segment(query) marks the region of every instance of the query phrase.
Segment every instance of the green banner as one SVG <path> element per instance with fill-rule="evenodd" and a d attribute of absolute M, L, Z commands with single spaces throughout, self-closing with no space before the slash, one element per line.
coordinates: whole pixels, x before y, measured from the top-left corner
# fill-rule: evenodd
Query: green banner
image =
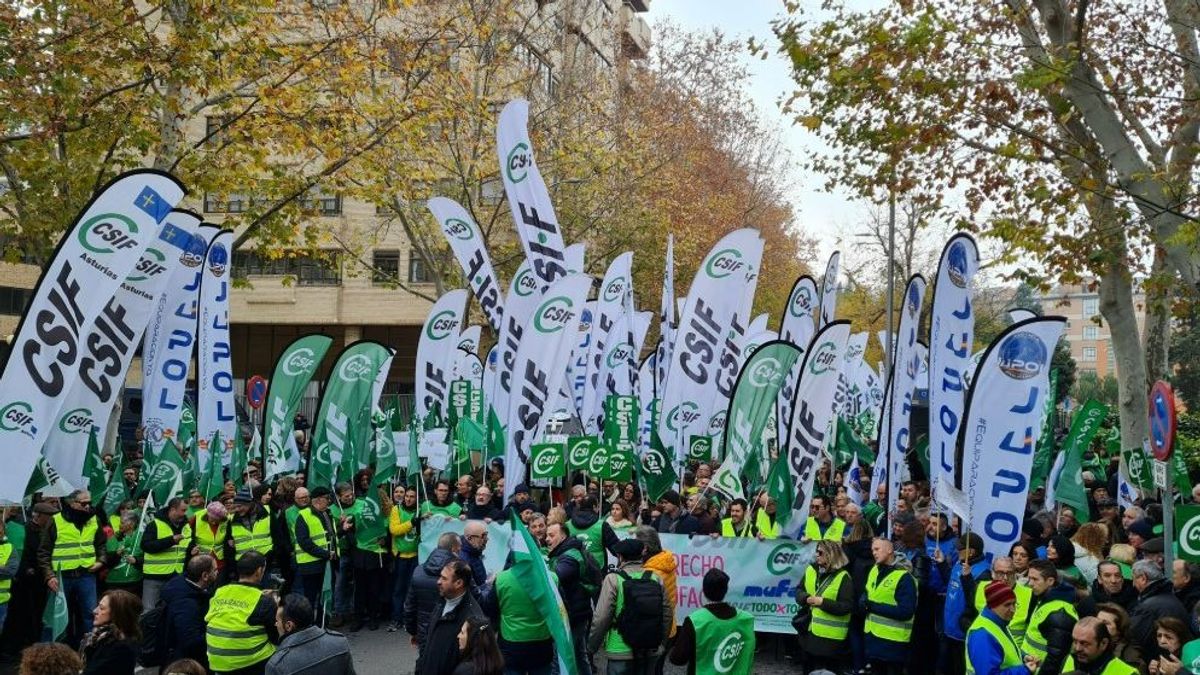
<path fill-rule="evenodd" d="M 792 510 L 796 490 L 793 484 L 787 461 L 788 457 L 786 453 L 781 452 L 771 466 L 767 479 L 767 493 L 776 502 L 777 514 L 789 514 Z"/>
<path fill-rule="evenodd" d="M 333 487 L 339 469 L 343 479 L 349 480 L 357 470 L 358 450 L 368 444 L 372 431 L 370 420 L 373 409 L 374 382 L 382 367 L 391 358 L 391 350 L 379 343 L 364 341 L 352 344 L 342 351 L 330 374 L 320 405 L 315 423 L 309 471 L 307 477 L 308 487 L 313 488 L 318 486 Z"/>
<path fill-rule="evenodd" d="M 651 502 L 655 502 L 678 481 L 677 474 L 660 439 L 656 430 L 652 427 L 651 434 L 651 444 L 640 460 L 640 473 L 644 482 L 647 496 Z"/>
<path fill-rule="evenodd" d="M 225 447 L 218 431 L 213 438 L 207 466 L 201 479 L 198 488 L 207 502 L 216 498 L 223 491 L 222 461 L 220 449 Z M 159 501 L 160 504 L 165 502 Z"/>
<path fill-rule="evenodd" d="M 87 454 L 84 461 L 83 476 L 87 481 L 88 490 L 94 500 L 102 494 L 106 486 L 108 477 L 104 465 L 98 438 L 99 430 L 93 425 L 89 435 L 87 447 Z"/>
<path fill-rule="evenodd" d="M 706 462 L 712 460 L 712 438 L 705 435 L 692 435 L 689 439 L 687 459 L 690 462 Z"/>
<path fill-rule="evenodd" d="M 112 472 L 107 485 L 98 500 L 100 506 L 106 514 L 116 514 L 119 506 L 122 502 L 129 500 L 130 496 L 123 475 L 124 452 L 117 452 Z M 93 500 L 97 502 L 97 495 L 93 495 Z"/>
<path fill-rule="evenodd" d="M 542 443 L 531 446 L 531 459 L 530 466 L 532 479 L 549 479 L 562 478 L 566 476 L 565 445 L 556 443 Z"/>
<path fill-rule="evenodd" d="M 301 337 L 289 344 L 279 356 L 272 373 L 263 412 L 263 438 L 265 454 L 264 478 L 270 478 L 278 474 L 298 471 L 300 467 L 300 457 L 294 453 L 288 439 L 293 432 L 293 421 L 302 399 L 304 392 L 331 345 L 333 340 L 328 336 L 315 334 Z"/>
<path fill-rule="evenodd" d="M 786 377 L 800 357 L 801 352 L 796 346 L 784 341 L 773 341 L 762 346 L 750 355 L 737 379 L 726 419 L 723 449 L 730 472 L 740 478 L 745 467 L 766 461 L 762 439 L 764 430 L 775 409 L 776 400 Z M 762 478 L 757 470 L 751 478 L 752 483 Z"/>
<path fill-rule="evenodd" d="M 470 404 L 471 393 L 473 389 L 472 383 L 464 378 L 451 381 L 449 389 L 449 424 L 451 428 L 455 427 L 460 419 L 471 417 Z"/>
<path fill-rule="evenodd" d="M 1181 505 L 1175 507 L 1174 518 L 1176 530 L 1176 549 L 1181 559 L 1191 562 L 1200 562 L 1200 506 L 1194 505 Z"/>
<path fill-rule="evenodd" d="M 152 468 L 146 482 L 147 487 L 151 492 L 157 504 L 165 505 L 172 496 L 182 496 L 184 461 L 173 442 L 168 438 Z"/>
<path fill-rule="evenodd" d="M 1153 472 L 1150 460 L 1141 447 L 1136 447 L 1124 451 L 1124 457 L 1130 482 L 1134 487 L 1144 491 L 1154 490 Z"/>
<path fill-rule="evenodd" d="M 568 470 L 573 472 L 579 470 L 588 471 L 591 458 L 596 447 L 600 445 L 599 439 L 594 436 L 570 436 L 567 441 L 566 449 Z"/>
<path fill-rule="evenodd" d="M 1088 400 L 1078 411 L 1073 418 L 1070 430 L 1063 443 L 1064 462 L 1055 487 L 1055 501 L 1074 507 L 1084 520 L 1090 519 L 1090 510 L 1088 505 L 1087 492 L 1082 476 L 1084 456 L 1108 413 L 1108 407 L 1094 400 Z"/>

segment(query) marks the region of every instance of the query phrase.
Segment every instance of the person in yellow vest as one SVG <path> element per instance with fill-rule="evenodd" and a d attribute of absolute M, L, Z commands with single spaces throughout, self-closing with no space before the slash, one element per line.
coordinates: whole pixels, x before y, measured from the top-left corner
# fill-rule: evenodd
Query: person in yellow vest
<path fill-rule="evenodd" d="M 871 551 L 874 564 L 870 569 L 860 604 L 866 615 L 864 626 L 864 652 L 873 675 L 899 675 L 904 672 L 909 655 L 909 648 L 917 602 L 917 584 L 909 570 L 899 564 L 891 540 L 876 537 L 872 542 Z"/>
<path fill-rule="evenodd" d="M 800 609 L 798 616 L 806 617 L 807 621 L 801 620 L 797 628 L 807 671 L 824 670 L 841 673 L 849 667 L 850 645 L 848 640 L 851 617 L 854 606 L 854 586 L 847 569 L 849 561 L 840 542 L 822 540 L 817 543 L 814 562 L 806 568 L 800 587 L 796 591 L 796 599 Z"/>
<path fill-rule="evenodd" d="M 12 580 L 17 574 L 21 557 L 21 551 L 15 549 L 14 544 L 8 539 L 6 526 L 4 520 L 0 517 L 0 629 L 2 629 L 6 620 L 10 601 Z"/>
<path fill-rule="evenodd" d="M 204 495 L 198 489 L 194 489 L 190 491 L 188 499 L 187 518 L 189 521 L 197 519 L 204 512 L 206 507 Z"/>
<path fill-rule="evenodd" d="M 1072 630 L 1079 616 L 1074 604 L 1076 597 L 1074 587 L 1064 581 L 1060 582 L 1059 572 L 1049 560 L 1031 560 L 1027 581 L 1035 597 L 1022 647 L 1023 652 L 1038 659 L 1041 673 L 1061 673 L 1070 651 Z"/>
<path fill-rule="evenodd" d="M 820 540 L 828 540 L 841 541 L 846 533 L 845 522 L 834 516 L 828 498 L 821 496 L 814 496 L 811 501 L 810 511 L 812 515 L 807 518 L 801 539 L 803 543 Z"/>
<path fill-rule="evenodd" d="M 71 615 L 79 620 L 72 620 L 67 633 L 67 644 L 77 645 L 80 638 L 92 630 L 93 622 L 91 612 L 97 603 L 97 574 L 102 568 L 106 550 L 106 536 L 91 505 L 91 494 L 85 490 L 76 490 L 63 499 L 64 509 L 50 518 L 41 533 L 37 557 L 39 567 L 47 586 L 52 593 L 64 592 Z M 61 575 L 63 587 L 58 586 Z"/>
<path fill-rule="evenodd" d="M 332 564 L 331 574 L 337 574 L 338 551 L 336 541 L 335 525 L 328 508 L 333 500 L 333 492 L 326 486 L 317 486 L 311 492 L 310 507 L 300 510 L 295 524 L 296 540 L 294 555 L 296 575 L 294 581 L 295 589 L 306 597 L 319 614 L 333 609 L 322 606 L 319 602 L 327 566 Z"/>
<path fill-rule="evenodd" d="M 193 526 L 196 546 L 199 552 L 212 556 L 217 564 L 219 572 L 228 573 L 226 567 L 226 560 L 232 560 L 228 513 L 223 504 L 218 501 L 213 501 L 196 517 Z"/>
<path fill-rule="evenodd" d="M 1107 624 L 1095 617 L 1082 617 L 1072 629 L 1072 655 L 1067 658 L 1062 672 L 1078 671 L 1092 675 L 1136 675 L 1140 670 L 1114 656 L 1114 649 L 1117 639 L 1110 633 Z M 1180 670 L 1179 672 L 1194 672 L 1194 670 Z"/>
<path fill-rule="evenodd" d="M 274 645 L 279 639 L 275 620 L 277 605 L 270 595 L 265 594 L 260 587 L 266 568 L 266 557 L 251 550 L 238 558 L 236 565 L 237 581 L 217 589 L 211 601 L 205 618 L 207 651 L 210 669 L 219 675 L 263 675 L 267 661 L 275 651 Z"/>
<path fill-rule="evenodd" d="M 293 497 L 293 503 L 285 510 L 284 515 L 288 530 L 292 547 L 294 548 L 295 544 L 295 524 L 300 511 L 311 505 L 309 490 L 305 487 L 301 486 L 296 488 Z"/>
<path fill-rule="evenodd" d="M 976 612 L 981 612 L 986 605 L 985 591 L 990 581 L 1003 581 L 1011 587 L 1016 598 L 1014 613 L 1008 623 L 1008 630 L 1019 648 L 1023 645 L 1024 637 L 1033 604 L 1033 593 L 1029 587 L 1016 582 L 1016 572 L 1012 558 L 1005 556 L 998 556 L 992 560 L 991 567 L 975 584 L 974 608 Z"/>
<path fill-rule="evenodd" d="M 420 520 L 418 516 L 418 494 L 415 487 L 405 488 L 401 486 L 395 489 L 394 496 L 397 506 L 391 510 L 389 517 L 389 533 L 391 537 L 391 549 L 394 557 L 392 575 L 392 623 L 388 628 L 388 632 L 395 632 L 403 625 L 405 601 L 413 574 L 418 562 L 417 556 L 420 537 Z"/>
<path fill-rule="evenodd" d="M 156 513 L 154 520 L 147 524 L 142 533 L 141 545 L 143 552 L 143 608 L 145 612 L 155 607 L 162 588 L 169 579 L 183 572 L 184 566 L 189 553 L 195 554 L 192 529 L 186 518 L 187 505 L 181 497 L 174 497 Z"/>
<path fill-rule="evenodd" d="M 777 520 L 777 504 L 775 500 L 764 493 L 761 502 L 761 506 L 757 509 L 755 519 L 755 528 L 757 539 L 762 540 L 777 539 L 781 533 L 781 525 Z"/>
<path fill-rule="evenodd" d="M 729 577 L 722 569 L 712 568 L 707 571 L 702 580 L 702 593 L 706 604 L 685 619 L 669 655 L 672 664 L 688 666 L 689 672 L 700 673 L 751 673 L 756 645 L 753 615 L 724 602 L 729 587 Z"/>
<path fill-rule="evenodd" d="M 729 517 L 721 520 L 720 525 L 720 533 L 711 533 L 710 538 L 725 537 L 750 537 L 754 535 L 754 527 L 747 517 L 747 503 L 744 499 L 738 498 L 731 502 L 728 509 Z"/>
<path fill-rule="evenodd" d="M 965 662 L 967 675 L 1029 675 L 1037 670 L 1038 660 L 1029 655 L 1022 655 L 1008 627 L 1016 609 L 1017 598 L 1012 586 L 1003 581 L 995 580 L 984 586 L 985 606 L 967 630 L 965 644 L 966 653 Z"/>
<path fill-rule="evenodd" d="M 239 558 L 246 553 L 254 551 L 269 559 L 273 552 L 271 530 L 271 522 L 268 509 L 255 499 L 250 489 L 244 487 L 236 493 L 234 500 L 235 515 L 230 527 L 230 537 L 234 554 Z"/>

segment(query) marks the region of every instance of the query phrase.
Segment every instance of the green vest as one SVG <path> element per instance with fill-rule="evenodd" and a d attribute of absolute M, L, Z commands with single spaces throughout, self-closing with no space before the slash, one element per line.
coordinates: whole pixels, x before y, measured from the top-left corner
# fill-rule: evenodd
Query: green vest
<path fill-rule="evenodd" d="M 1012 587 L 1016 597 L 1014 616 L 1009 622 L 1007 628 L 1018 647 L 1022 647 L 1032 604 L 1032 589 L 1027 586 L 1019 584 Z M 974 601 L 976 611 L 980 613 L 986 604 L 986 583 L 977 583 Z"/>
<path fill-rule="evenodd" d="M 712 675 L 743 674 L 751 672 L 755 647 L 754 620 L 753 615 L 738 609 L 732 619 L 720 619 L 707 609 L 702 607 L 689 616 L 695 632 L 695 675 Z"/>
<path fill-rule="evenodd" d="M 229 524 L 227 520 L 220 521 L 215 534 L 210 523 L 202 517 L 196 520 L 194 531 L 196 542 L 202 553 L 213 555 L 219 561 L 224 559 L 224 543 L 228 535 Z"/>
<path fill-rule="evenodd" d="M 1113 657 L 1106 666 L 1100 675 L 1138 675 L 1139 670 L 1117 658 Z M 1073 655 L 1068 655 L 1064 663 L 1062 672 L 1068 672 L 1076 670 Z"/>
<path fill-rule="evenodd" d="M 211 669 L 218 672 L 238 670 L 267 660 L 276 650 L 269 640 L 264 626 L 249 626 L 248 621 L 262 596 L 261 589 L 240 583 L 234 583 L 218 588 L 212 599 L 205 619 L 206 625 L 207 652 Z"/>
<path fill-rule="evenodd" d="M 143 566 L 143 573 L 147 575 L 166 576 L 183 572 L 188 546 L 192 538 L 192 531 L 190 523 L 186 523 L 181 532 L 182 536 L 180 540 L 164 551 L 155 553 L 149 551 L 145 554 Z M 153 522 L 155 529 L 155 538 L 160 539 L 173 535 L 173 530 L 168 523 L 159 518 L 155 518 Z"/>
<path fill-rule="evenodd" d="M 812 620 L 810 626 L 810 632 L 813 636 L 838 641 L 846 639 L 849 627 L 850 615 L 836 615 L 825 611 L 818 606 L 811 606 Z M 836 572 L 830 582 L 818 593 L 817 578 L 817 570 L 815 565 L 809 565 L 805 571 L 804 582 L 804 591 L 811 596 L 819 596 L 828 600 L 836 600 L 840 587 L 848 577 L 848 573 L 843 569 Z"/>
<path fill-rule="evenodd" d="M 1015 667 L 1023 664 L 1021 653 L 1013 637 L 1007 628 L 998 624 L 981 613 L 974 620 L 968 630 L 966 636 L 968 641 L 973 632 L 983 630 L 990 634 L 1000 646 L 1002 651 L 1002 660 L 999 666 L 1001 670 Z M 967 675 L 974 675 L 975 671 L 974 665 L 971 661 L 969 651 L 967 651 L 965 659 Z"/>
<path fill-rule="evenodd" d="M 311 507 L 307 507 L 298 513 L 298 519 L 303 519 L 307 527 L 310 538 L 318 547 L 323 547 L 332 553 L 334 550 L 332 538 L 326 530 L 324 525 L 320 518 L 312 511 Z M 315 562 L 321 559 L 305 551 L 296 543 L 294 549 L 297 565 L 301 564 Z"/>
<path fill-rule="evenodd" d="M 418 551 L 419 543 L 419 538 L 417 534 L 417 529 L 414 525 L 406 534 L 391 537 L 393 553 L 399 556 L 415 555 Z M 397 509 L 399 519 L 401 523 L 410 522 L 416 517 L 417 511 L 409 511 L 396 504 L 393 508 Z"/>
<path fill-rule="evenodd" d="M 873 613 L 868 613 L 864 627 L 864 632 L 889 641 L 906 643 L 910 640 L 914 619 L 899 620 Z M 870 571 L 866 586 L 868 601 L 885 605 L 896 606 L 896 589 L 901 579 L 909 573 L 902 569 L 893 569 L 881 582 L 878 578 L 878 566 L 873 566 Z"/>
<path fill-rule="evenodd" d="M 462 509 L 458 503 L 452 501 L 446 506 L 435 506 L 432 501 L 426 500 L 421 505 L 421 512 L 445 516 L 456 519 L 461 515 Z"/>
<path fill-rule="evenodd" d="M 351 516 L 354 523 L 354 535 L 356 548 L 360 551 L 381 554 L 386 553 L 383 542 L 385 536 L 389 536 L 387 530 L 387 520 L 380 509 L 376 514 L 376 525 L 369 529 L 363 515 L 367 507 L 366 500 L 360 499 L 355 502 L 353 507 L 347 510 L 347 514 Z"/>
<path fill-rule="evenodd" d="M 12 578 L 0 579 L 0 605 L 5 605 L 9 602 L 11 595 L 11 588 Z M 6 565 L 13 552 L 13 546 L 9 541 L 4 541 L 0 546 L 0 566 Z"/>
<path fill-rule="evenodd" d="M 1029 621 L 1022 647 L 1025 653 L 1033 656 L 1040 661 L 1045 659 L 1048 651 L 1048 645 L 1040 630 L 1040 626 L 1050 614 L 1061 609 L 1077 620 L 1079 615 L 1072 604 L 1062 600 L 1051 600 L 1039 605 L 1034 611 Z"/>
<path fill-rule="evenodd" d="M 295 528 L 295 524 L 301 508 L 294 504 L 285 510 L 284 515 L 292 545 L 295 546 L 296 539 Z"/>
<path fill-rule="evenodd" d="M 81 530 L 58 513 L 54 515 L 56 534 L 52 556 L 52 564 L 54 571 L 67 571 L 89 567 L 97 562 L 94 541 L 99 528 L 97 517 L 89 517 Z"/>
<path fill-rule="evenodd" d="M 248 528 L 239 520 L 235 520 L 232 525 L 232 537 L 235 551 L 238 556 L 250 551 L 255 551 L 265 555 L 271 551 L 272 547 L 269 512 L 257 520 Z"/>
<path fill-rule="evenodd" d="M 779 537 L 781 533 L 781 527 L 779 522 L 772 523 L 769 516 L 764 509 L 758 509 L 755 521 L 756 531 L 766 539 L 775 539 Z"/>
<path fill-rule="evenodd" d="M 595 523 L 586 528 L 577 528 L 572 521 L 568 521 L 567 528 L 570 535 L 578 537 L 598 568 L 603 570 L 607 565 L 607 556 L 603 542 L 603 520 L 597 519 Z"/>
<path fill-rule="evenodd" d="M 803 536 L 808 539 L 813 541 L 824 540 L 836 541 L 840 542 L 843 538 L 845 530 L 845 522 L 839 518 L 835 518 L 829 525 L 823 535 L 820 530 L 820 526 L 814 517 L 809 517 L 806 522 Z"/>
<path fill-rule="evenodd" d="M 544 619 L 530 597 L 527 590 L 510 568 L 501 572 L 496 576 L 494 584 L 500 610 L 500 634 L 507 642 L 533 642 L 551 639 L 551 635 Z"/>
<path fill-rule="evenodd" d="M 616 601 L 613 608 L 613 622 L 607 633 L 604 648 L 606 653 L 610 658 L 615 654 L 632 654 L 632 649 L 623 639 L 616 627 L 616 620 L 620 615 L 624 607 L 624 598 L 623 593 L 624 579 L 619 572 L 612 572 L 617 575 L 616 594 Z M 647 579 L 652 578 L 661 585 L 662 581 L 658 575 L 649 570 L 643 570 L 637 576 L 630 574 L 630 579 Z"/>
<path fill-rule="evenodd" d="M 119 532 L 108 538 L 106 545 L 106 550 L 120 559 L 117 565 L 110 570 L 107 576 L 107 582 L 114 584 L 127 584 L 134 583 L 142 579 L 143 573 L 136 565 L 127 563 L 124 558 L 128 556 L 138 557 L 142 554 L 140 538 L 135 533 L 121 538 Z"/>
<path fill-rule="evenodd" d="M 740 531 L 735 530 L 732 518 L 726 518 L 721 521 L 721 537 L 748 537 L 752 536 L 749 520 L 744 518 Z"/>

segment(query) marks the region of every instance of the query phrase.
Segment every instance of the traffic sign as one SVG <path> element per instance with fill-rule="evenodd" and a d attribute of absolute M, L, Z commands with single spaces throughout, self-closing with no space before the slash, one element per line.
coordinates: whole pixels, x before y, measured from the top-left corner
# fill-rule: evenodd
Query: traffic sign
<path fill-rule="evenodd" d="M 1176 430 L 1176 416 L 1174 396 L 1170 385 L 1163 381 L 1159 380 L 1152 387 L 1149 397 L 1149 416 L 1151 452 L 1156 459 L 1164 462 L 1169 459 L 1172 451 Z"/>
<path fill-rule="evenodd" d="M 260 409 L 265 402 L 267 391 L 267 383 L 266 379 L 259 375 L 255 375 L 248 379 L 246 386 L 246 392 L 247 402 L 253 409 Z"/>
<path fill-rule="evenodd" d="M 1168 486 L 1168 463 L 1160 460 L 1153 460 L 1153 477 L 1155 486 L 1160 489 L 1166 489 Z"/>

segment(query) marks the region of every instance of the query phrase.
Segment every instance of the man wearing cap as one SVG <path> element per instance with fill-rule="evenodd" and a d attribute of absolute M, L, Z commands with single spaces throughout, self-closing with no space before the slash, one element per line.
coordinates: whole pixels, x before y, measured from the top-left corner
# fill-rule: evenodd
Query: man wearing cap
<path fill-rule="evenodd" d="M 1073 604 L 1076 598 L 1075 588 L 1065 581 L 1060 581 L 1058 570 L 1047 560 L 1031 560 L 1028 572 L 1028 583 L 1034 595 L 1034 604 L 1022 647 L 1024 653 L 1033 657 L 1039 662 L 1042 672 L 1053 673 L 1061 672 L 1063 664 L 1068 656 L 1071 648 L 1071 631 L 1079 615 Z"/>
<path fill-rule="evenodd" d="M 605 576 L 600 589 L 588 642 L 588 653 L 596 654 L 602 647 L 610 664 L 609 673 L 614 672 L 613 662 L 621 662 L 619 666 L 625 666 L 619 672 L 644 673 L 654 666 L 669 633 L 673 601 L 661 587 L 661 580 L 658 575 L 644 568 L 642 563 L 645 546 L 642 541 L 635 538 L 618 541 L 612 549 L 618 559 L 618 568 Z M 659 646 L 651 650 L 635 652 L 617 627 L 617 619 L 625 608 L 626 596 L 631 580 L 652 580 L 660 586 L 661 602 L 659 618 L 660 631 L 657 636 L 647 636 Z"/>
<path fill-rule="evenodd" d="M 724 602 L 729 587 L 729 577 L 722 569 L 712 568 L 707 571 L 702 582 L 702 592 L 705 605 L 688 616 L 679 630 L 669 657 L 672 664 L 687 665 L 689 673 L 694 673 L 698 664 L 714 664 L 720 672 L 739 673 L 751 672 L 756 643 L 753 616 Z"/>
<path fill-rule="evenodd" d="M 1127 527 L 1126 531 L 1127 535 L 1128 543 L 1134 547 L 1137 553 L 1139 560 L 1143 555 L 1142 550 L 1145 542 L 1153 538 L 1153 525 L 1146 519 L 1142 518 L 1135 521 Z"/>
<path fill-rule="evenodd" d="M 654 528 L 660 533 L 669 533 L 689 535 L 694 534 L 699 530 L 699 522 L 694 516 L 683 509 L 681 497 L 676 490 L 668 490 L 660 497 L 658 504 L 661 514 Z"/>
<path fill-rule="evenodd" d="M 169 579 L 183 572 L 188 553 L 195 553 L 193 531 L 187 520 L 187 505 L 181 497 L 173 497 L 156 513 L 153 521 L 147 524 L 143 532 L 141 543 L 144 555 L 143 570 L 143 611 L 149 611 L 155 607 L 160 591 Z"/>
<path fill-rule="evenodd" d="M 917 599 L 916 581 L 906 568 L 898 565 L 892 542 L 884 538 L 875 538 L 872 543 L 871 550 L 874 563 L 868 575 L 865 591 L 860 599 L 860 606 L 865 611 L 864 636 L 865 654 L 873 674 L 898 674 L 903 672 L 908 659 Z"/>
<path fill-rule="evenodd" d="M 525 506 L 530 506 L 531 493 L 528 484 L 521 483 L 515 486 L 511 499 L 505 508 L 505 514 L 514 511 L 521 512 Z M 496 489 L 502 492 L 501 487 Z"/>
<path fill-rule="evenodd" d="M 1078 621 L 1072 631 L 1072 656 L 1067 659 L 1062 672 L 1080 672 L 1089 675 L 1136 675 L 1139 670 L 1115 657 L 1114 651 L 1118 639 L 1110 634 L 1107 625 L 1096 617 L 1084 617 Z"/>
<path fill-rule="evenodd" d="M 336 536 L 329 512 L 330 505 L 333 500 L 333 492 L 326 486 L 317 486 L 311 492 L 311 505 L 299 511 L 295 523 L 296 544 L 294 550 L 296 569 L 295 587 L 319 612 L 331 609 L 322 606 L 319 602 L 327 565 L 332 564 L 332 572 L 337 573 L 338 551 L 336 545 Z"/>
<path fill-rule="evenodd" d="M 1023 656 L 1008 628 L 1016 609 L 1017 598 L 1013 589 L 1007 582 L 997 580 L 989 583 L 984 589 L 986 605 L 972 623 L 966 634 L 966 672 L 970 675 L 1027 675 L 1037 668 L 1037 660 L 1031 656 Z"/>
<path fill-rule="evenodd" d="M 1154 563 L 1161 568 L 1165 568 L 1165 543 L 1162 537 L 1157 536 L 1150 539 L 1146 540 L 1141 549 L 1142 559 L 1150 561 Z"/>
<path fill-rule="evenodd" d="M 235 515 L 230 528 L 230 537 L 235 555 L 239 558 L 246 553 L 252 551 L 262 554 L 267 559 L 272 553 L 271 523 L 268 509 L 256 500 L 248 487 L 244 487 L 235 494 L 234 503 Z"/>
<path fill-rule="evenodd" d="M 1033 602 L 1032 591 L 1028 586 L 1016 583 L 1016 574 L 1012 558 L 1007 556 L 998 556 L 993 559 L 991 569 L 976 585 L 974 608 L 976 612 L 981 612 L 986 606 L 986 589 L 993 581 L 1001 581 L 1009 585 L 1014 593 L 1016 600 L 1012 616 L 1008 618 L 1008 629 L 1019 649 L 1022 645 Z"/>

